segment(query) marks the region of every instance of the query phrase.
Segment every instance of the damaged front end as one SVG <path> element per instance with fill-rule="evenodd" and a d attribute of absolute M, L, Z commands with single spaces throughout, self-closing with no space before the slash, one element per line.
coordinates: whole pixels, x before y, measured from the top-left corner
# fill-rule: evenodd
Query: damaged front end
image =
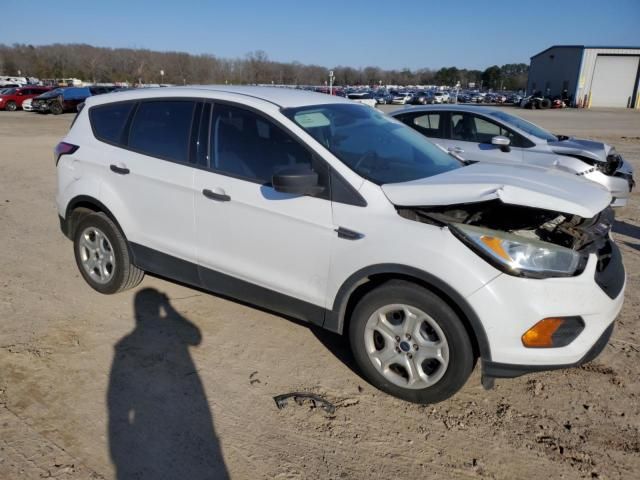
<path fill-rule="evenodd" d="M 398 214 L 407 219 L 449 228 L 454 235 L 492 265 L 510 275 L 534 278 L 563 277 L 579 275 L 584 270 L 590 254 L 595 253 L 598 257 L 598 270 L 603 270 L 611 257 L 612 247 L 609 233 L 615 217 L 610 206 L 591 218 L 524 206 L 506 204 L 499 200 L 481 202 L 446 206 L 420 207 L 397 207 Z"/>

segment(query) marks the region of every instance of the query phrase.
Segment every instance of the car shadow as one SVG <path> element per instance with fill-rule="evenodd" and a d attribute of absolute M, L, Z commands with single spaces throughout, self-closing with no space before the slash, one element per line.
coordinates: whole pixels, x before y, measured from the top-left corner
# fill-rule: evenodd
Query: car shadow
<path fill-rule="evenodd" d="M 640 251 L 640 244 L 636 244 L 628 242 L 623 242 L 626 246 L 635 250 Z"/>
<path fill-rule="evenodd" d="M 316 339 L 340 361 L 359 377 L 366 381 L 360 372 L 356 364 L 349 345 L 348 336 L 346 335 L 340 335 L 314 326 L 309 328 L 316 338 Z"/>
<path fill-rule="evenodd" d="M 625 221 L 615 221 L 613 228 L 613 232 L 621 234 L 635 239 L 640 240 L 640 227 L 629 223 Z"/>
<path fill-rule="evenodd" d="M 115 466 L 117 479 L 227 479 L 228 474 L 214 428 L 212 415 L 202 382 L 188 348 L 200 344 L 202 337 L 199 328 L 177 312 L 170 303 L 166 295 L 152 288 L 146 288 L 136 294 L 134 304 L 136 324 L 134 330 L 123 337 L 115 346 L 107 396 L 109 445 L 111 458 Z"/>

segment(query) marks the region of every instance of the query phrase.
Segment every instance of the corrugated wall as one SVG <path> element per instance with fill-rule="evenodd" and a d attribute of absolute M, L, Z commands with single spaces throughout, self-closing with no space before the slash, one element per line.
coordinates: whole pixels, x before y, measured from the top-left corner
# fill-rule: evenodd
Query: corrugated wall
<path fill-rule="evenodd" d="M 574 46 L 564 47 L 559 46 L 551 48 L 541 54 L 531 58 L 528 80 L 527 92 L 532 93 L 535 91 L 540 91 L 551 96 L 561 95 L 562 91 L 566 88 L 571 96 L 576 92 L 582 49 L 583 48 Z"/>
<path fill-rule="evenodd" d="M 587 48 L 583 52 L 582 65 L 579 76 L 577 90 L 576 101 L 583 106 L 588 106 L 589 100 L 589 96 L 593 80 L 597 55 L 602 54 L 613 55 L 617 54 L 622 55 L 633 55 L 640 56 L 640 49 L 629 49 L 603 48 L 601 49 Z M 635 107 L 639 108 L 640 101 L 636 98 Z"/>

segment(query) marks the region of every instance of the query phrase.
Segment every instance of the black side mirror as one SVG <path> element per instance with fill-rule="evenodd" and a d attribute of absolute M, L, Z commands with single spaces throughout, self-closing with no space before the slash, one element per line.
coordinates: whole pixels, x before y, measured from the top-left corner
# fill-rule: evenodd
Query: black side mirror
<path fill-rule="evenodd" d="M 325 189 L 318 184 L 318 174 L 307 167 L 292 167 L 283 169 L 272 176 L 272 185 L 274 189 L 279 192 L 300 195 L 316 195 Z"/>

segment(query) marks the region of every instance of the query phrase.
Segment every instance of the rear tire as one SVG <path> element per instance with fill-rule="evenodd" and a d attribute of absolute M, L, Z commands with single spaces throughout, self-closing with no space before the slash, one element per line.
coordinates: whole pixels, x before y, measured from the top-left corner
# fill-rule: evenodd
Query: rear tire
<path fill-rule="evenodd" d="M 16 111 L 17 109 L 17 104 L 13 101 L 9 101 L 5 106 L 5 110 L 10 111 Z"/>
<path fill-rule="evenodd" d="M 407 281 L 392 280 L 366 294 L 354 308 L 349 327 L 349 339 L 355 360 L 366 379 L 375 387 L 394 396 L 410 402 L 425 404 L 440 402 L 452 396 L 465 384 L 474 366 L 475 358 L 469 336 L 464 325 L 453 309 L 433 292 Z"/>
<path fill-rule="evenodd" d="M 114 222 L 102 212 L 88 214 L 80 220 L 73 233 L 75 259 L 80 272 L 87 283 L 95 290 L 104 294 L 114 294 L 135 287 L 141 282 L 144 276 L 144 272 L 132 264 L 126 239 Z"/>

